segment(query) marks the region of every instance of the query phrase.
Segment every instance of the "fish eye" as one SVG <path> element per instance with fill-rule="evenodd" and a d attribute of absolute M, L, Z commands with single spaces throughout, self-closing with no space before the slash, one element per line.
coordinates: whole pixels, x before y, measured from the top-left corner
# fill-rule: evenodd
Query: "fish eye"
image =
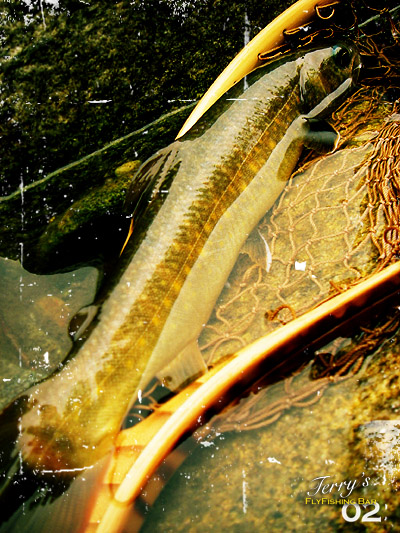
<path fill-rule="evenodd" d="M 350 66 L 352 56 L 348 48 L 343 46 L 344 45 L 337 45 L 333 46 L 332 51 L 333 59 L 336 65 L 341 68 L 345 68 Z"/>

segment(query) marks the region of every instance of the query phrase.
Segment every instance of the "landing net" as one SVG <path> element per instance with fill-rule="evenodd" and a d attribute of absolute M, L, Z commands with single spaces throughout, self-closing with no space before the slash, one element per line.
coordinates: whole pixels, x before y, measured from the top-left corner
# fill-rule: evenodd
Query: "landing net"
<path fill-rule="evenodd" d="M 212 315 L 200 339 L 200 345 L 206 360 L 211 363 L 261 337 L 398 260 L 400 255 L 400 189 L 400 105 L 398 99 L 399 78 L 398 45 L 396 25 L 387 8 L 382 10 L 370 7 L 370 12 L 379 15 L 359 28 L 355 22 L 353 28 L 367 68 L 362 87 L 331 116 L 331 122 L 341 135 L 339 151 L 327 156 L 306 155 L 300 167 L 292 176 L 277 203 L 258 225 L 243 249 Z M 394 308 L 379 320 L 357 330 L 352 338 L 339 338 L 316 353 L 306 372 L 299 371 L 272 388 L 267 388 L 242 400 L 239 405 L 218 416 L 218 428 L 223 431 L 253 429 L 275 422 L 288 408 L 309 406 L 320 399 L 327 387 L 352 376 L 359 371 L 367 357 L 375 351 L 385 339 L 398 336 L 400 325 L 400 312 Z"/>

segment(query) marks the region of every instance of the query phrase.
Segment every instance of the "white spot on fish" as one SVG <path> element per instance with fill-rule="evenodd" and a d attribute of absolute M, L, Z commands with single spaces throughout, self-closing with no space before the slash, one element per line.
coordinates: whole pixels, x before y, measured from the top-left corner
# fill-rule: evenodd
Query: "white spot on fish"
<path fill-rule="evenodd" d="M 11 381 L 11 378 L 3 378 L 3 382 L 7 382 Z"/>
<path fill-rule="evenodd" d="M 138 391 L 138 402 L 141 403 L 142 403 L 142 391 L 140 388 Z"/>
<path fill-rule="evenodd" d="M 49 365 L 49 352 L 45 352 L 43 355 L 45 364 L 48 365 Z"/>
<path fill-rule="evenodd" d="M 306 261 L 302 262 L 295 261 L 295 270 L 301 271 L 305 271 L 306 267 Z"/>

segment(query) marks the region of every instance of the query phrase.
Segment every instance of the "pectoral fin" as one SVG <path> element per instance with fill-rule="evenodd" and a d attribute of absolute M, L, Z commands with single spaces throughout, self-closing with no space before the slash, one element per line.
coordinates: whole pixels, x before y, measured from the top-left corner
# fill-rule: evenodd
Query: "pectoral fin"
<path fill-rule="evenodd" d="M 86 330 L 96 316 L 100 307 L 96 305 L 91 305 L 81 308 L 74 316 L 71 320 L 69 324 L 69 333 L 74 341 L 78 340 L 81 336 Z"/>
<path fill-rule="evenodd" d="M 250 235 L 242 247 L 240 253 L 248 255 L 253 262 L 268 272 L 269 272 L 271 266 L 272 260 L 272 256 L 267 241 L 257 228 Z"/>
<path fill-rule="evenodd" d="M 304 141 L 304 146 L 320 153 L 328 153 L 334 151 L 338 144 L 340 137 L 339 133 L 328 123 L 324 120 L 309 118 L 311 119 L 307 119 L 308 129 Z"/>
<path fill-rule="evenodd" d="M 161 381 L 171 390 L 176 390 L 180 388 L 188 382 L 196 378 L 208 370 L 200 351 L 196 340 L 189 344 L 165 367 L 155 376 Z"/>
<path fill-rule="evenodd" d="M 158 151 L 139 168 L 132 180 L 127 191 L 124 207 L 124 211 L 136 220 L 138 220 L 145 210 L 154 195 L 159 193 L 160 188 L 166 189 L 165 181 L 167 177 L 167 173 L 166 169 L 169 170 L 173 164 L 178 153 L 179 141 Z"/>
<path fill-rule="evenodd" d="M 141 166 L 133 178 L 127 192 L 123 210 L 131 217 L 131 222 L 128 234 L 122 248 L 121 253 L 123 252 L 137 224 L 148 206 L 155 197 L 165 196 L 168 193 L 169 187 L 179 167 L 179 163 L 176 158 L 179 152 L 178 148 L 180 143 L 177 142 L 157 152 Z"/>

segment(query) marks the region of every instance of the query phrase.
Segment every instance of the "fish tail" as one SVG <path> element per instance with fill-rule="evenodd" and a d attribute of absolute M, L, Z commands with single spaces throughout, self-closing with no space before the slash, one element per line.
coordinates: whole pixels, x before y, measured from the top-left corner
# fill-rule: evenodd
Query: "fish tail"
<path fill-rule="evenodd" d="M 27 397 L 21 397 L 16 400 L 3 411 L 0 416 L 0 422 L 2 429 L 0 437 L 0 503 L 2 511 L 0 521 L 1 530 L 3 526 L 25 502 L 29 501 L 38 490 L 43 493 L 45 487 L 30 469 L 26 467 L 17 443 L 19 438 L 21 418 L 26 409 Z"/>

